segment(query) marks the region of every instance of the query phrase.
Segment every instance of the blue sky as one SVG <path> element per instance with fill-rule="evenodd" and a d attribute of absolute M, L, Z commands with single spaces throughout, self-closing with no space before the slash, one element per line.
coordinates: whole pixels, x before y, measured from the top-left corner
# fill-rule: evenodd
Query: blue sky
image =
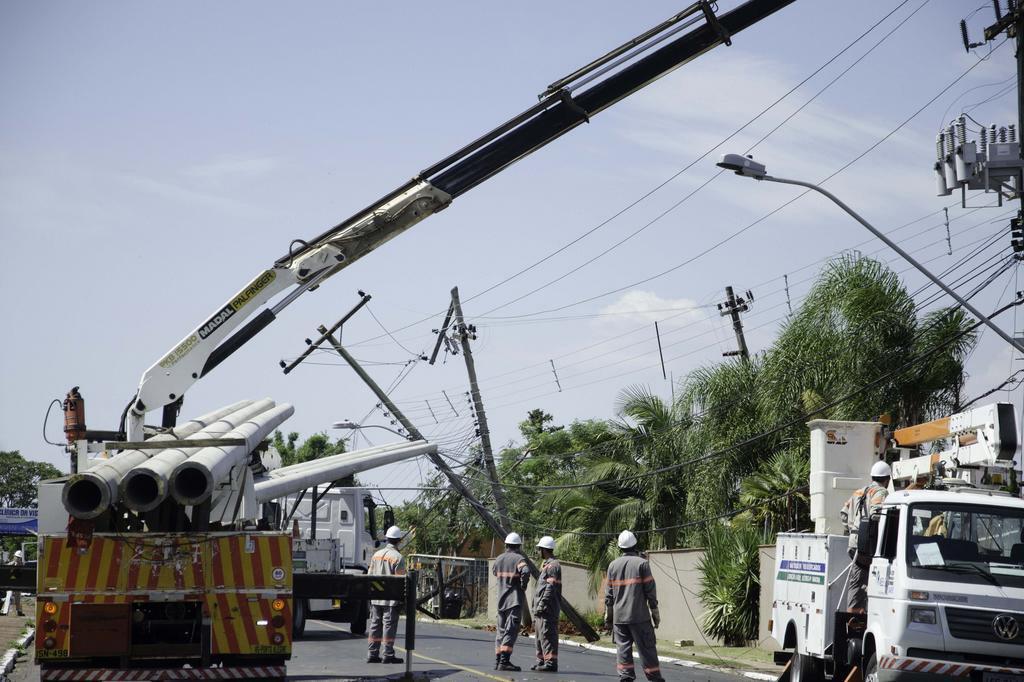
<path fill-rule="evenodd" d="M 318 234 L 463 144 L 532 104 L 547 84 L 679 10 L 682 3 L 528 2 L 514 3 L 5 3 L 0 8 L 0 240 L 3 251 L 0 314 L 7 323 L 0 363 L 0 447 L 64 465 L 64 454 L 41 440 L 46 403 L 81 385 L 90 428 L 114 428 L 144 369 L 287 248 L 289 240 Z M 373 294 L 370 309 L 401 343 L 390 340 L 369 314 L 360 314 L 344 331 L 345 340 L 385 387 L 398 377 L 413 353 L 430 348 L 452 285 L 460 286 L 467 314 L 481 332 L 474 350 L 496 445 L 512 439 L 527 410 L 541 406 L 563 424 L 577 418 L 613 416 L 617 391 L 637 382 L 669 395 L 658 362 L 652 322 L 660 321 L 668 369 L 677 379 L 733 347 L 732 331 L 713 308 L 727 284 L 756 294 L 746 321 L 751 350 L 767 348 L 788 311 L 782 275 L 788 275 L 793 305 L 806 293 L 823 258 L 854 246 L 907 269 L 844 215 L 818 197 L 806 197 L 668 275 L 637 286 L 628 285 L 682 263 L 796 195 L 795 189 L 721 176 L 607 255 L 533 295 L 508 303 L 580 265 L 651 221 L 713 176 L 718 152 L 746 150 L 912 13 L 901 28 L 752 152 L 779 175 L 820 181 L 890 132 L 986 53 L 965 54 L 956 24 L 981 2 L 812 2 L 802 0 L 683 67 L 462 197 L 455 204 L 346 270 L 287 310 L 275 324 L 188 392 L 184 417 L 244 398 L 270 397 L 297 406 L 288 427 L 308 435 L 341 418 L 390 425 L 363 384 L 328 354 L 284 377 L 276 362 L 296 355 L 319 323 L 330 324 L 355 304 L 357 288 Z M 997 96 L 970 111 L 979 121 L 1003 125 L 1015 121 L 1012 47 L 1004 46 L 883 144 L 827 184 L 882 229 L 891 229 L 951 205 L 956 198 L 935 198 L 931 168 L 936 130 L 963 107 Z M 461 357 L 440 365 L 416 364 L 392 394 L 428 434 L 456 453 L 472 440 Z M 941 214 L 895 232 L 913 253 L 939 271 L 997 230 L 1013 207 L 967 210 L 950 206 L 953 257 L 947 256 Z M 473 296 L 597 225 L 687 165 L 797 83 L 899 4 L 892 18 L 736 138 L 624 214 L 537 268 L 478 298 Z M 1021 366 L 987 333 L 969 363 L 968 396 L 989 389 Z M 399 487 L 416 485 L 427 466 L 411 462 L 366 475 L 363 479 Z M 1018 288 L 1011 270 L 975 300 L 989 310 Z M 976 41 L 992 12 L 985 4 L 969 21 Z M 51 417 L 49 437 L 59 441 L 59 415 Z M 623 291 L 578 305 L 568 305 L 620 287 Z M 563 389 L 559 393 L 547 361 L 554 360 Z M 993 204 L 991 196 L 975 195 L 968 205 Z M 923 279 L 906 272 L 912 290 Z"/>

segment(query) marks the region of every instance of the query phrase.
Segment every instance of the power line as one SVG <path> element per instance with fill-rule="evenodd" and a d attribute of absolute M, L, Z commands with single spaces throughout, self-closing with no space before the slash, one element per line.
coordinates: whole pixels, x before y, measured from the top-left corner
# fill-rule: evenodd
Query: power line
<path fill-rule="evenodd" d="M 680 269 L 733 240 L 813 191 L 809 189 L 804 191 L 748 224 L 687 259 L 661 272 L 597 294 L 555 307 L 522 315 L 525 317 L 557 312 L 628 290 L 661 278 Z M 948 84 L 920 108 L 854 158 L 815 184 L 821 185 L 836 177 L 880 146 L 930 106 L 957 83 L 964 78 L 988 58 L 991 54 L 978 60 Z M 994 48 L 993 52 L 1006 43 L 1005 39 Z"/>
<path fill-rule="evenodd" d="M 974 331 L 984 323 L 976 321 L 959 334 L 922 352 L 918 357 L 912 358 L 897 368 L 884 374 L 862 386 L 811 411 L 805 412 L 795 419 L 784 421 L 765 431 L 728 446 L 685 461 L 652 469 L 643 473 L 614 479 L 606 479 L 585 483 L 550 485 L 523 485 L 503 483 L 502 487 L 524 489 L 535 491 L 590 488 L 611 483 L 618 483 L 649 478 L 721 457 L 738 448 L 743 447 L 802 423 L 813 416 L 827 411 L 903 372 Z M 1024 298 L 1019 297 L 1015 301 L 996 310 L 990 317 L 995 317 L 1015 306 L 1024 302 Z"/>

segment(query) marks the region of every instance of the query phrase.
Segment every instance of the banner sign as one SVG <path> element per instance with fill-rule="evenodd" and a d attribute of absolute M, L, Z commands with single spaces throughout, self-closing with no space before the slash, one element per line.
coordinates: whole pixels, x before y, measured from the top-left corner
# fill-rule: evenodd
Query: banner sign
<path fill-rule="evenodd" d="M 13 535 L 36 535 L 38 527 L 38 510 L 33 508 L 0 508 L 0 534 Z"/>

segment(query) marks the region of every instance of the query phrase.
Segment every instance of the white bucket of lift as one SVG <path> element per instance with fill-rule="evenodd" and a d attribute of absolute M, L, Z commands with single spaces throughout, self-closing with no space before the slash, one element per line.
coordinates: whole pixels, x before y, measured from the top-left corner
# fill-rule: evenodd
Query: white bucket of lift
<path fill-rule="evenodd" d="M 875 422 L 854 422 L 846 421 L 814 420 L 808 423 L 810 430 L 810 515 L 815 525 L 815 534 L 843 534 L 844 530 L 839 516 L 842 506 L 854 490 L 867 484 L 870 478 L 870 469 L 885 447 L 882 437 L 882 424 Z"/>

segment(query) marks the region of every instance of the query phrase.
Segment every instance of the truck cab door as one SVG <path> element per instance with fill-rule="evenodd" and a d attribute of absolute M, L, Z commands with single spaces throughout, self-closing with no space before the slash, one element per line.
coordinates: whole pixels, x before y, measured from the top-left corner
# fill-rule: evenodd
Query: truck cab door
<path fill-rule="evenodd" d="M 877 616 L 881 615 L 886 607 L 886 601 L 894 597 L 896 580 L 896 556 L 898 547 L 899 525 L 899 508 L 889 508 L 881 511 L 877 518 L 878 529 L 877 534 L 877 542 L 869 571 L 867 591 L 868 595 L 868 614 Z"/>

